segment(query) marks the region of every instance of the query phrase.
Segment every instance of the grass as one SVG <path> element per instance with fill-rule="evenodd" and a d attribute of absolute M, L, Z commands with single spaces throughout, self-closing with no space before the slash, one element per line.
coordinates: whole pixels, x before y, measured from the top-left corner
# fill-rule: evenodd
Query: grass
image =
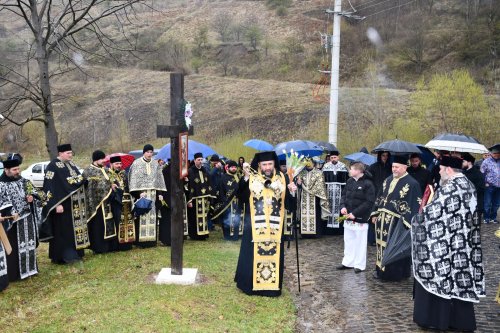
<path fill-rule="evenodd" d="M 257 332 L 268 330 L 275 332 L 292 332 L 295 320 L 295 309 L 289 292 L 285 290 L 280 298 L 250 297 L 240 292 L 235 286 L 233 279 L 239 251 L 239 243 L 225 242 L 219 232 L 214 232 L 206 242 L 186 241 L 184 247 L 184 267 L 195 267 L 199 269 L 202 283 L 194 286 L 154 285 L 153 278 L 163 267 L 168 267 L 170 262 L 170 247 L 160 247 L 99 255 L 94 255 L 87 251 L 83 263 L 67 266 L 52 265 L 47 257 L 48 246 L 44 243 L 38 248 L 40 273 L 33 278 L 13 283 L 0 294 L 0 325 L 3 333 L 12 332 L 244 332 Z"/>

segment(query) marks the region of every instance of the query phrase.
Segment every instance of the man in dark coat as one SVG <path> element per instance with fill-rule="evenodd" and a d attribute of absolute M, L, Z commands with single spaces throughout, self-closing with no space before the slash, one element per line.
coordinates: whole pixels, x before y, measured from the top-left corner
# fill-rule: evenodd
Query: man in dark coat
<path fill-rule="evenodd" d="M 340 213 L 347 218 L 344 223 L 344 255 L 341 266 L 337 269 L 347 269 L 354 268 L 355 273 L 359 273 L 365 270 L 366 266 L 367 242 L 368 226 L 370 213 L 375 201 L 375 188 L 369 176 L 365 174 L 365 165 L 360 162 L 354 162 L 350 167 L 350 177 L 347 181 L 346 186 L 341 199 L 341 209 Z"/>
<path fill-rule="evenodd" d="M 385 151 L 381 151 L 377 153 L 377 161 L 368 168 L 368 172 L 371 174 L 373 183 L 375 187 L 376 195 L 378 196 L 380 191 L 381 191 L 384 180 L 392 174 L 391 168 L 390 157 L 390 152 Z M 375 231 L 374 224 L 370 223 L 368 233 L 368 243 L 373 246 L 375 245 Z"/>
<path fill-rule="evenodd" d="M 463 169 L 463 173 L 475 187 L 477 199 L 477 208 L 476 208 L 479 219 L 481 222 L 484 209 L 484 203 L 485 181 L 484 175 L 475 165 L 475 158 L 469 153 L 462 153 L 463 162 L 462 169 Z"/>
<path fill-rule="evenodd" d="M 426 186 L 430 184 L 431 178 L 430 172 L 421 165 L 421 158 L 419 154 L 413 153 L 410 157 L 410 166 L 407 171 L 420 185 L 421 193 L 424 193 Z"/>

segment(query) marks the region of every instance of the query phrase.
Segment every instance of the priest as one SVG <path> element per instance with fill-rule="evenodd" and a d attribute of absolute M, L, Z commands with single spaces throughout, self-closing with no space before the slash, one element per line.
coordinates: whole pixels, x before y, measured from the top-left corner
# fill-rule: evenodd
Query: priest
<path fill-rule="evenodd" d="M 439 330 L 474 331 L 476 327 L 474 304 L 479 302 L 479 298 L 485 296 L 484 267 L 483 269 L 480 226 L 481 222 L 477 213 L 477 196 L 473 185 L 462 172 L 462 159 L 445 155 L 440 162 L 440 185 L 430 203 L 424 207 L 422 216 L 418 216 L 412 220 L 412 255 L 415 280 L 414 295 L 414 321 L 421 327 Z"/>
<path fill-rule="evenodd" d="M 275 151 L 256 153 L 252 161 L 252 171 L 245 169 L 245 174 L 240 181 L 239 188 L 239 200 L 249 203 L 250 221 L 245 224 L 235 277 L 235 281 L 238 288 L 248 295 L 256 295 L 274 297 L 280 296 L 282 288 L 284 257 L 283 227 L 285 216 L 285 200 L 287 187 L 284 175 L 276 169 L 278 165 L 278 160 Z M 296 194 L 297 186 L 292 182 L 288 186 L 290 193 Z"/>
<path fill-rule="evenodd" d="M 321 170 L 315 168 L 312 159 L 306 158 L 306 164 L 304 168 L 297 177 L 297 183 L 299 190 L 299 195 L 300 201 L 297 208 L 298 210 L 298 218 L 300 225 L 300 230 L 302 237 L 315 237 L 323 234 L 324 225 L 323 224 L 323 220 L 327 220 L 330 215 L 330 207 L 326 192 L 324 179 Z"/>
<path fill-rule="evenodd" d="M 70 144 L 62 144 L 57 147 L 58 157 L 47 164 L 43 187 L 47 202 L 42 210 L 42 224 L 40 230 L 40 240 L 49 242 L 49 257 L 53 263 L 64 264 L 72 263 L 81 260 L 84 254 L 84 249 L 90 246 L 87 224 L 87 216 L 84 187 L 84 180 L 77 166 L 72 160 L 73 152 Z"/>
<path fill-rule="evenodd" d="M 154 147 L 147 143 L 143 148 L 143 156 L 135 160 L 131 166 L 129 172 L 129 187 L 130 193 L 135 201 L 141 198 L 145 198 L 152 201 L 152 208 L 148 213 L 135 217 L 136 239 L 136 244 L 140 247 L 151 247 L 157 245 L 157 230 L 158 220 L 157 209 L 162 203 L 166 194 L 166 189 L 161 168 L 157 161 L 152 159 L 154 152 Z"/>
<path fill-rule="evenodd" d="M 0 211 L 4 228 L 7 232 L 8 242 L 13 251 L 6 258 L 6 263 L 0 263 L 0 267 L 7 265 L 8 276 L 10 281 L 14 281 L 26 278 L 38 274 L 36 247 L 38 246 L 37 224 L 40 220 L 41 204 L 39 197 L 33 185 L 29 180 L 25 179 L 20 176 L 20 159 L 9 159 L 3 162 L 4 168 L 4 172 L 0 178 Z"/>
<path fill-rule="evenodd" d="M 114 184 L 112 193 L 110 197 L 110 203 L 117 236 L 114 241 L 113 250 L 123 251 L 130 250 L 135 239 L 135 230 L 134 219 L 132 214 L 131 199 L 128 187 L 128 181 L 126 173 L 123 169 L 122 161 L 120 156 L 112 156 L 109 161 L 110 163 L 110 167 L 108 171 L 111 183 Z"/>
<path fill-rule="evenodd" d="M 226 162 L 227 169 L 226 173 L 221 176 L 218 190 L 220 191 L 213 207 L 212 219 L 216 219 L 220 217 L 223 231 L 224 239 L 233 241 L 237 241 L 243 228 L 243 221 L 245 213 L 244 203 L 240 202 L 237 195 L 239 189 L 238 164 L 234 161 L 230 160 Z"/>
<path fill-rule="evenodd" d="M 85 189 L 88 218 L 88 227 L 90 243 L 90 247 L 95 254 L 104 253 L 113 250 L 114 241 L 116 238 L 116 230 L 110 203 L 110 197 L 117 185 L 112 183 L 108 173 L 104 168 L 105 158 L 105 154 L 102 150 L 97 150 L 92 153 L 92 164 L 84 170 L 83 175 L 86 182 Z"/>
<path fill-rule="evenodd" d="M 188 227 L 189 237 L 194 240 L 203 240 L 207 239 L 209 235 L 208 220 L 208 215 L 212 201 L 215 197 L 213 191 L 213 187 L 210 181 L 209 174 L 202 164 L 203 160 L 203 154 L 198 152 L 194 156 L 194 164 L 188 169 L 188 179 L 186 199 L 187 199 Z"/>
<path fill-rule="evenodd" d="M 344 187 L 348 178 L 348 171 L 344 163 L 339 161 L 339 151 L 330 151 L 327 163 L 326 162 L 322 169 L 324 177 L 331 213 L 328 218 L 327 224 L 327 228 L 333 228 L 325 231 L 331 231 L 335 234 L 343 234 L 343 225 L 339 223 L 340 208 L 340 201 Z"/>
<path fill-rule="evenodd" d="M 392 165 L 392 175 L 386 178 L 383 183 L 371 214 L 372 223 L 375 223 L 377 256 L 376 257 L 376 271 L 373 278 L 391 281 L 399 281 L 410 277 L 411 271 L 411 258 L 407 257 L 385 266 L 382 265 L 385 250 L 392 233 L 397 224 L 403 224 L 406 229 L 411 228 L 411 220 L 418 211 L 421 200 L 421 192 L 419 183 L 407 173 L 408 161 L 407 156 L 395 155 Z"/>

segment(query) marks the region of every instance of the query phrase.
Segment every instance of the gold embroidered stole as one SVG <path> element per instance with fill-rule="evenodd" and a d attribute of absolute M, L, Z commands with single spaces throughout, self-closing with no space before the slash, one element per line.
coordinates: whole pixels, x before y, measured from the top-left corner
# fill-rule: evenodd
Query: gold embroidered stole
<path fill-rule="evenodd" d="M 131 199 L 130 194 L 124 192 L 122 199 L 122 207 L 118 235 L 119 243 L 130 243 L 134 242 L 136 237 L 135 230 L 134 221 L 131 208 Z"/>
<path fill-rule="evenodd" d="M 249 180 L 250 198 L 250 207 L 252 234 L 252 238 L 254 245 L 253 274 L 253 290 L 279 290 L 280 272 L 280 246 L 283 228 L 285 191 L 286 187 L 285 178 L 280 174 L 275 174 L 271 180 L 271 186 L 267 189 L 264 184 L 265 180 L 260 174 L 252 175 Z"/>
<path fill-rule="evenodd" d="M 71 195 L 71 208 L 72 220 L 74 231 L 75 246 L 77 250 L 84 249 L 90 246 L 89 236 L 87 226 L 87 217 L 84 187 L 82 186 Z"/>
<path fill-rule="evenodd" d="M 152 189 L 149 189 L 144 191 L 146 193 L 145 197 L 150 200 L 152 200 L 152 206 L 151 210 L 147 213 L 139 217 L 139 242 L 152 241 L 156 241 L 157 214 L 155 205 L 156 197 L 156 190 Z"/>

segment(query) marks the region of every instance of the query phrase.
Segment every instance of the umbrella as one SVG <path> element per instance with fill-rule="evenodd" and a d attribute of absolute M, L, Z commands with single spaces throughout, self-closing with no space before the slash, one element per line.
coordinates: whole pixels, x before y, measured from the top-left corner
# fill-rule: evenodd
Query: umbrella
<path fill-rule="evenodd" d="M 314 141 L 314 143 L 325 151 L 339 151 L 336 146 L 328 142 L 324 141 Z"/>
<path fill-rule="evenodd" d="M 481 153 L 486 153 L 488 152 L 487 148 L 474 138 L 463 134 L 443 133 L 435 137 L 424 146 L 430 148 L 441 150 L 451 151 L 458 152 Z"/>
<path fill-rule="evenodd" d="M 273 145 L 265 141 L 257 139 L 250 139 L 244 143 L 244 145 L 257 150 L 262 151 L 266 151 L 273 150 Z"/>
<path fill-rule="evenodd" d="M 386 151 L 397 154 L 422 153 L 419 149 L 416 144 L 409 142 L 397 139 L 393 140 L 387 141 L 380 144 L 371 151 L 374 153 L 381 151 Z"/>
<path fill-rule="evenodd" d="M 411 230 L 406 228 L 402 221 L 398 221 L 392 229 L 388 237 L 387 242 L 387 246 L 384 252 L 383 258 L 381 263 L 382 267 L 411 256 Z"/>
<path fill-rule="evenodd" d="M 280 143 L 275 146 L 274 150 L 278 156 L 285 155 L 289 153 L 293 150 L 294 152 L 311 157 L 318 156 L 322 155 L 323 149 L 313 142 L 305 140 L 296 140 Z"/>
<path fill-rule="evenodd" d="M 362 152 L 355 152 L 357 153 L 350 154 L 344 157 L 344 159 L 345 159 L 352 162 L 361 162 L 366 165 L 370 165 L 376 162 L 377 158 L 369 154 Z"/>
<path fill-rule="evenodd" d="M 132 210 L 135 216 L 139 216 L 147 214 L 152 208 L 152 200 L 150 200 L 144 197 L 142 197 L 134 203 L 134 207 Z"/>
<path fill-rule="evenodd" d="M 126 169 L 130 167 L 133 162 L 134 162 L 135 158 L 134 156 L 130 154 L 120 153 L 112 153 L 114 154 L 107 155 L 105 158 L 105 164 L 108 165 L 111 157 L 119 156 L 121 157 L 122 165 L 122 169 Z"/>
<path fill-rule="evenodd" d="M 212 148 L 202 143 L 189 139 L 188 140 L 188 159 L 194 159 L 194 154 L 198 153 L 198 152 L 202 153 L 204 157 L 211 155 L 217 154 Z M 164 146 L 160 149 L 158 153 L 155 157 L 155 159 L 161 159 L 165 161 L 171 158 L 171 144 L 169 143 Z"/>

